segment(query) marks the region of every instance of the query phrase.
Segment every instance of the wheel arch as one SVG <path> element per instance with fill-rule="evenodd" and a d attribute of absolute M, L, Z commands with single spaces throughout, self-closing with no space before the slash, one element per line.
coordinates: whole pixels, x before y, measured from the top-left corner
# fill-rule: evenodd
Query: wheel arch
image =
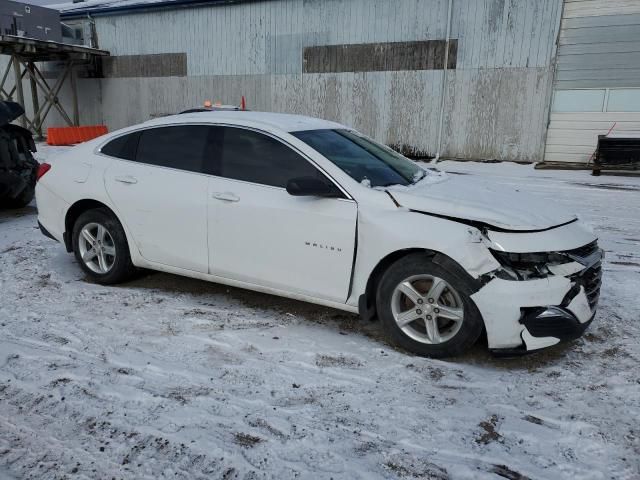
<path fill-rule="evenodd" d="M 422 253 L 431 258 L 434 263 L 448 268 L 452 268 L 457 276 L 463 276 L 472 279 L 478 290 L 481 286 L 481 283 L 470 275 L 459 263 L 449 256 L 439 251 L 423 248 L 408 248 L 394 251 L 388 254 L 379 261 L 370 273 L 366 283 L 365 292 L 359 297 L 358 304 L 360 315 L 366 319 L 373 320 L 377 315 L 375 298 L 378 284 L 384 273 L 393 263 L 409 255 L 417 253 Z"/>
<path fill-rule="evenodd" d="M 117 219 L 122 226 L 122 222 L 118 217 L 116 213 L 107 205 L 97 200 L 91 199 L 83 199 L 75 202 L 71 206 L 67 211 L 65 215 L 65 230 L 63 234 L 64 242 L 66 250 L 70 253 L 73 252 L 73 248 L 72 233 L 74 225 L 80 215 L 87 211 L 95 209 L 105 209 Z"/>

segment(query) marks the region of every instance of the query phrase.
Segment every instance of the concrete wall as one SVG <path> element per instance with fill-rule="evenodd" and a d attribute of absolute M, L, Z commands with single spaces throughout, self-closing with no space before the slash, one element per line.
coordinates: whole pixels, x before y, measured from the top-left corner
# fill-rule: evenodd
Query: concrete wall
<path fill-rule="evenodd" d="M 435 46 L 446 37 L 448 0 L 276 0 L 194 8 L 157 10 L 144 13 L 102 16 L 94 14 L 100 46 L 115 56 L 166 54 L 186 54 L 186 76 L 143 76 L 132 74 L 107 78 L 79 80 L 82 123 L 106 123 L 111 130 L 200 104 L 207 99 L 237 104 L 244 94 L 251 109 L 309 114 L 349 124 L 388 144 L 397 145 L 422 154 L 436 154 L 440 106 L 444 85 L 443 62 L 430 63 L 426 69 L 364 71 L 349 64 L 338 65 L 327 73 L 305 73 L 304 54 L 306 47 L 338 45 L 367 45 L 432 41 Z M 536 161 L 542 159 L 552 84 L 555 47 L 563 0 L 453 0 L 451 37 L 457 41 L 455 67 L 446 76 L 443 155 L 450 157 Z M 420 62 L 400 62 L 408 68 L 419 68 Z"/>

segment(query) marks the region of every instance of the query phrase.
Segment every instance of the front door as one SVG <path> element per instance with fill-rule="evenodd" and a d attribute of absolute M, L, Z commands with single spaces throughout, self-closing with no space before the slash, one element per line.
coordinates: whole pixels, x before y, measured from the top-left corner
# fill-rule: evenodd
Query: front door
<path fill-rule="evenodd" d="M 311 163 L 288 146 L 265 134 L 251 130 L 231 127 L 219 127 L 217 172 L 209 180 L 209 200 L 210 204 L 209 237 L 210 273 L 224 277 L 338 302 L 346 302 L 354 257 L 357 205 L 353 200 L 341 198 L 297 197 L 289 195 L 284 187 L 290 178 L 314 176 L 331 181 Z"/>

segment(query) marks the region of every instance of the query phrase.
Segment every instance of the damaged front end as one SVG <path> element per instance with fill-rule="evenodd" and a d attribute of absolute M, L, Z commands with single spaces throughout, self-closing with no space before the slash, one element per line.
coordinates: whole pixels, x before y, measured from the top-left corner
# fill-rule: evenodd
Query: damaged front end
<path fill-rule="evenodd" d="M 497 354 L 512 354 L 535 350 L 579 337 L 593 320 L 598 302 L 602 277 L 602 266 L 603 250 L 598 247 L 597 241 L 592 241 L 582 247 L 566 250 L 546 252 L 512 252 L 489 249 L 501 267 L 480 277 L 483 286 L 472 296 L 483 316 L 486 325 L 490 348 Z"/>

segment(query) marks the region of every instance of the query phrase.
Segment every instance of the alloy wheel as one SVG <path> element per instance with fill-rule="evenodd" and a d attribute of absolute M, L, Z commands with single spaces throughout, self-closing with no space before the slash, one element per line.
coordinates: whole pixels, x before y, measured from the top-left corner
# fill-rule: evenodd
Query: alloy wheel
<path fill-rule="evenodd" d="M 106 274 L 112 269 L 116 259 L 116 250 L 114 241 L 110 232 L 102 225 L 98 223 L 88 223 L 81 229 L 78 242 L 80 256 L 85 265 L 92 271 L 99 274 Z"/>
<path fill-rule="evenodd" d="M 391 308 L 394 319 L 398 327 L 408 336 L 416 341 L 427 344 L 442 344 L 454 337 L 460 329 L 464 320 L 464 307 L 460 294 L 447 282 L 441 278 L 426 274 L 412 276 L 399 283 L 394 290 L 391 300 Z"/>

